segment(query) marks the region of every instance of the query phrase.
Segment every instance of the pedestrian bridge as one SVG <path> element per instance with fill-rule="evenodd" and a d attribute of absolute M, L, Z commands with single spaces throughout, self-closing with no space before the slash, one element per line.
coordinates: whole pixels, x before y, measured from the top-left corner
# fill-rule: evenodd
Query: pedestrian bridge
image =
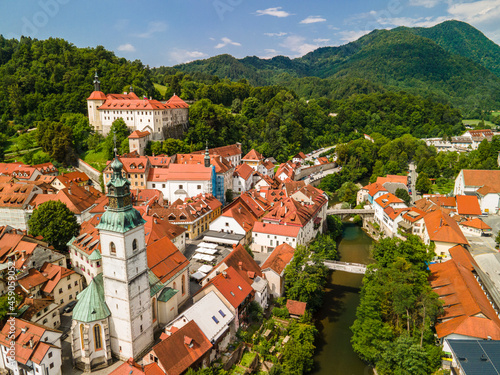
<path fill-rule="evenodd" d="M 327 215 L 338 215 L 343 220 L 346 216 L 353 215 L 358 215 L 363 219 L 367 219 L 369 220 L 374 217 L 374 213 L 375 213 L 374 209 L 328 209 L 327 211 Z"/>
<path fill-rule="evenodd" d="M 342 271 L 352 273 L 361 274 L 365 274 L 367 267 L 366 265 L 362 264 L 345 262 L 335 261 L 325 260 L 323 264 L 329 268 L 329 269 L 334 270 Z"/>

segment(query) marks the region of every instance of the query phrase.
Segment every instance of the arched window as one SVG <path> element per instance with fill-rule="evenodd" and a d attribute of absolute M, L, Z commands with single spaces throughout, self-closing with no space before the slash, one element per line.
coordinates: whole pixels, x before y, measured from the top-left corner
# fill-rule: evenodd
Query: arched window
<path fill-rule="evenodd" d="M 96 350 L 102 349 L 101 328 L 100 330 L 100 324 L 96 324 L 93 328 L 94 339 L 95 349 Z"/>
<path fill-rule="evenodd" d="M 156 298 L 153 298 L 152 303 L 152 312 L 153 320 L 154 322 L 157 318 L 156 313 Z"/>
<path fill-rule="evenodd" d="M 175 281 L 173 284 L 173 289 L 177 290 L 176 283 Z"/>
<path fill-rule="evenodd" d="M 109 246 L 110 248 L 110 254 L 112 255 L 116 255 L 116 247 L 114 243 L 112 241 Z"/>
<path fill-rule="evenodd" d="M 181 290 L 183 296 L 185 294 L 186 284 L 186 278 L 184 274 L 183 273 L 181 280 Z"/>
<path fill-rule="evenodd" d="M 137 239 L 134 239 L 132 245 L 133 251 L 136 251 L 138 247 L 138 244 Z"/>
<path fill-rule="evenodd" d="M 81 348 L 82 352 L 85 352 L 84 335 L 84 324 L 80 324 L 80 334 L 81 344 Z"/>

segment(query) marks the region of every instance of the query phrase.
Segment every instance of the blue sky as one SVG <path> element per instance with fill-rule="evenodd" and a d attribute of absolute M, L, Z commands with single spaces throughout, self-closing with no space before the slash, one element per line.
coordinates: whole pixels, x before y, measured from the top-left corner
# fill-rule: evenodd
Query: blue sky
<path fill-rule="evenodd" d="M 312 1 L 284 0 L 153 0 L 146 1 L 117 0 L 33 0 L 5 1 L 0 2 L 0 34 L 9 38 L 27 35 L 40 39 L 55 37 L 64 38 L 79 47 L 84 47 L 101 45 L 130 60 L 138 59 L 150 66 L 167 66 L 226 53 L 239 57 L 255 55 L 264 58 L 280 55 L 297 57 L 322 46 L 338 46 L 354 40 L 374 29 L 391 28 L 398 26 L 432 26 L 448 19 L 457 19 L 470 23 L 500 45 L 500 0 L 371 0 L 351 0 L 347 1 L 331 0 Z"/>

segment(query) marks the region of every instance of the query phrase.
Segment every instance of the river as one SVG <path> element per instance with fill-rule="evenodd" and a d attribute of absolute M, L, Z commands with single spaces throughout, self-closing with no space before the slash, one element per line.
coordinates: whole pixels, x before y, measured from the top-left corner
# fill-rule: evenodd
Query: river
<path fill-rule="evenodd" d="M 359 291 L 362 284 L 363 275 L 353 274 L 340 271 L 333 271 L 330 280 L 326 287 L 325 302 L 319 312 L 315 315 L 316 325 L 320 332 L 316 341 L 315 368 L 314 375 L 367 375 L 372 374 L 372 370 L 362 362 L 352 348 L 350 341 L 352 334 L 350 327 L 355 319 L 356 309 L 360 301 Z M 360 227 L 353 224 L 346 224 L 342 239 L 339 245 L 340 261 L 368 264 L 370 260 L 369 256 L 372 239 L 365 234 Z"/>

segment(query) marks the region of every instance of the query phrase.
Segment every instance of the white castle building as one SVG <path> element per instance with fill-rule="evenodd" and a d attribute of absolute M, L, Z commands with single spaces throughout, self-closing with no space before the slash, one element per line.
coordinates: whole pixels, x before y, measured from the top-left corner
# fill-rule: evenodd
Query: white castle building
<path fill-rule="evenodd" d="M 133 91 L 132 86 L 129 93 L 117 94 L 104 94 L 100 89 L 100 82 L 96 72 L 94 80 L 94 90 L 87 99 L 87 104 L 89 121 L 96 131 L 105 136 L 109 133 L 112 124 L 117 118 L 122 118 L 131 132 L 137 131 L 150 133 L 150 140 L 160 141 L 171 137 L 179 138 L 186 129 L 188 125 L 189 113 L 189 105 L 174 94 L 169 100 L 165 102 L 144 98 L 139 98 Z"/>

